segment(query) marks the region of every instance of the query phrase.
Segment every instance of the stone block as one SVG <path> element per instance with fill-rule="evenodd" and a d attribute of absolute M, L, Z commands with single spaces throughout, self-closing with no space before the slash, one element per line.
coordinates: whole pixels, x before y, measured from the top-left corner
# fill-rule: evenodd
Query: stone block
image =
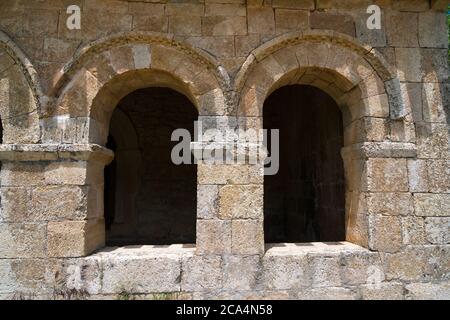
<path fill-rule="evenodd" d="M 0 208 L 0 222 L 24 222 L 27 220 L 29 212 L 28 207 L 30 195 L 28 190 L 23 187 L 6 187 L 4 188 L 0 188 L 0 197 L 1 201 Z"/>
<path fill-rule="evenodd" d="M 447 48 L 448 44 L 447 33 L 447 21 L 446 14 L 442 12 L 436 12 L 430 11 L 428 12 L 423 12 L 419 14 L 419 43 L 421 47 L 436 48 Z"/>
<path fill-rule="evenodd" d="M 429 190 L 434 193 L 450 193 L 450 160 L 431 160 L 427 162 L 427 169 L 428 169 L 427 173 L 428 180 Z"/>
<path fill-rule="evenodd" d="M 262 167 L 257 165 L 216 165 L 198 164 L 198 180 L 199 184 L 216 184 L 220 185 L 229 184 L 241 185 L 242 184 L 262 184 L 263 180 Z"/>
<path fill-rule="evenodd" d="M 179 256 L 170 254 L 150 255 L 138 256 L 104 256 L 102 260 L 103 267 L 102 288 L 102 293 L 113 293 L 120 294 L 121 292 L 134 293 L 167 292 L 173 292 L 180 291 L 181 266 Z"/>
<path fill-rule="evenodd" d="M 43 186 L 34 188 L 31 192 L 30 205 L 29 219 L 36 221 L 46 221 L 62 219 L 82 220 L 86 218 L 88 213 L 87 207 L 88 195 L 88 187 L 72 186 Z"/>
<path fill-rule="evenodd" d="M 423 117 L 424 121 L 438 123 L 445 123 L 447 115 L 446 115 L 445 107 L 446 109 L 444 97 L 441 93 L 442 91 L 442 85 L 438 83 L 423 83 L 422 99 L 423 113 Z"/>
<path fill-rule="evenodd" d="M 418 18 L 418 14 L 411 12 L 405 12 L 391 11 L 387 13 L 386 21 L 387 19 L 387 34 L 388 44 L 395 47 L 418 47 L 419 44 L 418 39 L 418 28 L 417 24 Z"/>
<path fill-rule="evenodd" d="M 409 187 L 411 192 L 429 192 L 429 182 L 427 168 L 427 162 L 424 160 L 408 160 L 408 169 Z"/>
<path fill-rule="evenodd" d="M 0 258 L 41 258 L 46 256 L 46 231 L 45 224 L 25 223 L 26 224 L 10 223 L 0 223 Z"/>
<path fill-rule="evenodd" d="M 399 217 L 390 216 L 374 215 L 369 215 L 369 247 L 373 250 L 385 252 L 396 252 L 400 250 L 403 246 L 401 221 Z"/>
<path fill-rule="evenodd" d="M 250 255 L 255 255 L 264 253 L 264 237 L 263 224 L 262 220 L 232 220 L 232 250 L 231 248 L 233 254 Z"/>
<path fill-rule="evenodd" d="M 441 283 L 413 283 L 405 285 L 405 292 L 406 290 L 405 296 L 407 300 L 450 300 L 450 281 L 445 281 Z"/>
<path fill-rule="evenodd" d="M 408 191 L 409 187 L 408 184 L 406 160 L 404 159 L 369 159 L 367 162 L 368 186 L 368 190 L 375 192 L 378 191 L 384 192 L 395 191 L 395 192 Z"/>
<path fill-rule="evenodd" d="M 202 22 L 201 17 L 186 15 L 182 16 L 169 16 L 169 32 L 177 35 L 196 36 L 200 36 L 202 32 Z"/>
<path fill-rule="evenodd" d="M 256 286 L 256 282 L 260 273 L 260 256 L 240 256 L 226 255 L 223 259 L 223 275 L 224 279 L 223 284 L 223 288 L 226 290 L 253 291 Z"/>
<path fill-rule="evenodd" d="M 368 213 L 373 214 L 379 214 L 393 216 L 404 215 L 402 216 L 412 215 L 414 211 L 414 207 L 412 195 L 409 193 L 394 193 L 391 192 L 387 193 L 369 193 L 367 196 L 367 205 Z"/>
<path fill-rule="evenodd" d="M 133 15 L 133 30 L 144 31 L 150 31 L 166 33 L 168 32 L 169 24 L 169 18 L 166 16 L 157 16 L 137 15 Z"/>
<path fill-rule="evenodd" d="M 182 263 L 181 290 L 189 292 L 194 291 L 208 291 L 222 288 L 223 280 L 222 268 L 223 262 L 221 256 L 196 256 L 183 258 Z"/>
<path fill-rule="evenodd" d="M 12 260 L 2 259 L 0 259 L 0 293 L 2 294 L 13 293 L 16 291 L 17 282 L 16 281 L 16 277 L 14 272 L 12 269 Z"/>
<path fill-rule="evenodd" d="M 426 244 L 425 225 L 424 218 L 412 216 L 403 217 L 401 223 L 402 221 L 402 232 L 403 244 L 416 245 Z"/>
<path fill-rule="evenodd" d="M 306 11 L 287 9 L 275 9 L 275 23 L 276 29 L 278 33 L 285 31 L 289 31 L 305 29 L 309 28 L 309 13 L 310 12 Z"/>
<path fill-rule="evenodd" d="M 275 34 L 275 22 L 274 9 L 269 7 L 249 7 L 247 10 L 248 32 L 250 34 Z"/>
<path fill-rule="evenodd" d="M 214 3 L 206 4 L 205 9 L 205 16 L 238 16 L 245 17 L 246 15 L 246 6 L 238 3 L 238 2 L 234 3 L 228 2 L 230 3 Z"/>
<path fill-rule="evenodd" d="M 378 285 L 365 285 L 361 286 L 361 296 L 363 300 L 404 300 L 403 293 L 404 289 L 402 284 L 397 282 L 390 282 L 388 283 L 382 283 Z"/>
<path fill-rule="evenodd" d="M 260 42 L 260 37 L 257 33 L 252 35 L 242 36 L 236 36 L 235 38 L 236 56 L 241 57 L 247 57 L 250 52 L 255 49 L 256 49 Z"/>
<path fill-rule="evenodd" d="M 422 68 L 421 64 L 422 60 L 421 51 L 419 48 L 395 48 L 396 62 L 397 70 L 397 74 L 400 81 L 415 82 L 421 82 L 422 78 Z"/>
<path fill-rule="evenodd" d="M 429 217 L 425 219 L 425 227 L 426 237 L 429 242 L 433 244 L 450 244 L 450 217 Z"/>
<path fill-rule="evenodd" d="M 263 204 L 264 200 L 263 195 L 264 190 L 262 185 L 242 185 L 240 186 L 229 185 L 221 187 L 219 194 L 219 217 L 223 219 L 263 219 Z"/>
<path fill-rule="evenodd" d="M 47 245 L 48 255 L 51 257 L 80 257 L 85 256 L 97 249 L 104 246 L 105 240 L 105 232 L 103 220 L 94 220 L 90 221 L 53 221 L 48 223 L 47 230 L 47 237 L 48 241 Z"/>
<path fill-rule="evenodd" d="M 271 5 L 275 8 L 282 8 L 301 9 L 308 9 L 310 10 L 315 8 L 315 4 L 313 0 L 273 0 Z"/>
<path fill-rule="evenodd" d="M 317 29 L 332 30 L 349 35 L 355 38 L 355 24 L 353 18 L 349 15 L 340 14 L 325 12 L 320 12 L 316 11 L 310 14 L 310 27 L 313 29 Z"/>
<path fill-rule="evenodd" d="M 340 263 L 339 254 L 323 254 L 317 253 L 311 255 L 308 257 L 312 275 L 312 286 L 316 288 L 319 287 L 339 287 L 342 285 L 342 281 L 339 270 L 340 270 Z"/>
<path fill-rule="evenodd" d="M 386 271 L 386 276 L 387 280 L 416 281 L 421 281 L 426 280 L 429 267 L 429 257 L 428 250 L 422 247 L 411 247 L 413 248 L 408 248 L 401 252 L 393 254 L 387 254 L 383 257 L 384 267 Z"/>
<path fill-rule="evenodd" d="M 205 7 L 204 4 L 198 3 L 168 3 L 165 7 L 165 14 L 170 16 L 172 15 L 189 17 L 190 16 L 196 17 L 197 16 L 203 16 L 205 11 Z"/>
<path fill-rule="evenodd" d="M 232 234 L 231 223 L 230 221 L 216 220 L 197 220 L 197 254 L 217 254 L 230 253 L 231 247 Z"/>
<path fill-rule="evenodd" d="M 348 252 L 344 252 L 340 258 L 340 273 L 344 284 L 352 286 L 355 285 L 371 284 L 376 285 L 381 283 L 385 278 L 380 259 L 378 254 L 368 251 L 352 251 Z"/>
<path fill-rule="evenodd" d="M 357 292 L 351 289 L 340 287 L 326 287 L 322 288 L 315 288 L 307 290 L 301 291 L 298 293 L 297 298 L 300 300 L 357 300 L 358 296 Z"/>
<path fill-rule="evenodd" d="M 440 194 L 418 193 L 414 193 L 415 216 L 431 217 L 448 216 L 450 211 L 450 194 Z"/>
<path fill-rule="evenodd" d="M 219 186 L 215 185 L 197 185 L 197 217 L 200 219 L 213 219 L 218 217 L 219 211 Z"/>
<path fill-rule="evenodd" d="M 270 290 L 291 290 L 309 287 L 312 283 L 312 281 L 309 262 L 306 254 L 287 254 L 267 253 L 262 260 L 262 278 L 264 287 Z"/>
<path fill-rule="evenodd" d="M 247 35 L 247 21 L 245 17 L 235 16 L 236 17 L 218 16 L 207 16 L 202 19 L 202 34 L 208 36 L 222 36 L 243 35 Z"/>

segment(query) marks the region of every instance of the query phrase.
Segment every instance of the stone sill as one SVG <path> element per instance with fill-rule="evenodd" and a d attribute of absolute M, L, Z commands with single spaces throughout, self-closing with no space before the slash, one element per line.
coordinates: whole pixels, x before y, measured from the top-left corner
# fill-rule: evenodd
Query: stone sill
<path fill-rule="evenodd" d="M 171 245 L 134 245 L 118 247 L 106 247 L 89 256 L 92 257 L 99 257 L 103 258 L 116 257 L 157 257 L 170 255 L 183 256 L 190 256 L 194 255 L 195 251 L 195 244 L 175 244 Z"/>
<path fill-rule="evenodd" d="M 348 242 L 312 242 L 308 243 L 288 243 L 266 244 L 266 249 L 265 256 L 276 255 L 299 255 L 312 254 L 322 255 L 332 254 L 330 255 L 345 253 L 354 253 L 369 252 L 369 250 L 358 245 Z"/>

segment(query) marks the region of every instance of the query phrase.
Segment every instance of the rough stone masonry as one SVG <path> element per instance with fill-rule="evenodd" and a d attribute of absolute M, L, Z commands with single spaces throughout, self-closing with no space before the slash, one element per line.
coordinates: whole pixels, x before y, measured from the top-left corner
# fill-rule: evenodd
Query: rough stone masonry
<path fill-rule="evenodd" d="M 446 0 L 139 0 L 1 0 L 0 5 L 0 116 L 2 125 L 0 207 L 0 299 L 125 299 L 450 299 L 450 155 L 449 142 L 450 94 Z M 279 180 L 261 176 L 261 164 L 199 164 L 195 167 L 172 167 L 168 155 L 170 133 L 178 124 L 189 128 L 192 119 L 202 120 L 205 128 L 261 129 L 271 124 L 283 125 L 281 148 L 288 148 L 289 162 L 282 162 Z M 381 8 L 381 29 L 367 29 L 367 8 L 374 3 Z M 81 29 L 68 29 L 68 5 L 80 7 Z M 329 101 L 326 106 L 335 117 L 321 115 L 318 101 Z M 305 133 L 297 120 L 306 115 L 312 118 Z M 289 86 L 282 99 L 290 106 L 285 108 L 276 98 Z M 309 98 L 297 100 L 300 91 Z"/>

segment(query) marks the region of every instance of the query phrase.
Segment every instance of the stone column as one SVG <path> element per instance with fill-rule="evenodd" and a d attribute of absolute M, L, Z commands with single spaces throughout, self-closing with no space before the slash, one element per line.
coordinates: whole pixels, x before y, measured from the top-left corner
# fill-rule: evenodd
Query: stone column
<path fill-rule="evenodd" d="M 112 152 L 97 145 L 0 145 L 0 158 L 2 162 L 1 179 L 2 210 L 0 216 L 0 258 L 65 257 L 76 257 L 85 256 L 104 245 L 105 239 L 103 212 L 103 168 L 113 157 Z"/>

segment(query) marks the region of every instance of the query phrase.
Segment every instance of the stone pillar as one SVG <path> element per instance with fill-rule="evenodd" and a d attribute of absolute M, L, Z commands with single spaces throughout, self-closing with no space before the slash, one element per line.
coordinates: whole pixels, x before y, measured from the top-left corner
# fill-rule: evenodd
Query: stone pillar
<path fill-rule="evenodd" d="M 103 212 L 103 168 L 112 158 L 112 153 L 108 150 L 96 145 L 34 145 L 0 145 L 0 158 L 2 162 L 1 179 L 2 208 L 0 216 L 0 258 L 65 257 L 76 257 L 85 256 L 104 245 L 105 239 Z"/>
<path fill-rule="evenodd" d="M 230 164 L 224 164 L 198 163 L 198 169 L 197 246 L 197 254 L 259 255 L 264 253 L 263 208 L 263 166 L 259 164 L 237 163 L 235 152 L 230 159 Z M 193 149 L 204 150 L 210 147 L 231 149 L 235 144 L 220 143 L 214 142 L 213 146 L 193 144 Z"/>
<path fill-rule="evenodd" d="M 389 142 L 368 142 L 351 145 L 343 148 L 341 153 L 344 160 L 346 179 L 346 240 L 375 251 L 388 252 L 396 252 L 403 247 L 401 216 L 410 215 L 413 209 L 412 204 L 412 196 L 410 192 L 408 182 L 407 159 L 416 157 L 416 145 L 411 143 Z"/>

